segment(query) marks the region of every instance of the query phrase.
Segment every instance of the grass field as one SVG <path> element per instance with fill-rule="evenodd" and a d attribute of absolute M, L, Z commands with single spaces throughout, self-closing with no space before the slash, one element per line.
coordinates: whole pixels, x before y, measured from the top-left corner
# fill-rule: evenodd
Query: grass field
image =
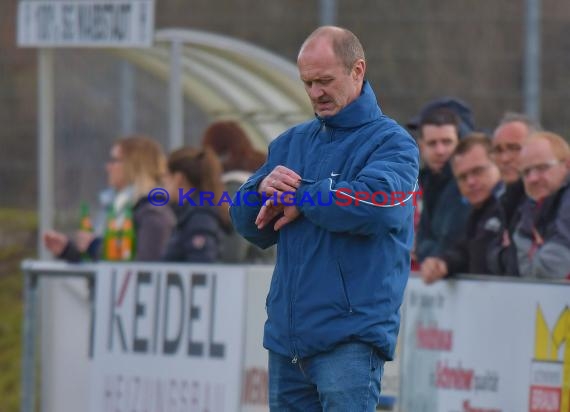
<path fill-rule="evenodd" d="M 36 253 L 36 235 L 37 221 L 35 212 L 6 209 L 0 209 L 0 412 L 18 412 L 20 407 L 20 384 L 21 354 L 22 290 L 23 280 L 20 269 L 22 259 L 34 257 Z"/>

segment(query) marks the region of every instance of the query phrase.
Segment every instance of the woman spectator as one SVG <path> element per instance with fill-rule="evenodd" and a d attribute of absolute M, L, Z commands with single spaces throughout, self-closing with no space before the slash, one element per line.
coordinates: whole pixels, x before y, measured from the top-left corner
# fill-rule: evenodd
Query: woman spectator
<path fill-rule="evenodd" d="M 238 171 L 255 172 L 265 161 L 265 154 L 255 149 L 244 131 L 236 121 L 227 120 L 229 121 L 220 121 L 212 123 L 206 130 L 203 137 L 203 146 L 212 148 L 221 160 L 224 173 L 232 171 Z"/>
<path fill-rule="evenodd" d="M 212 123 L 206 130 L 203 137 L 203 146 L 212 148 L 220 158 L 223 168 L 222 181 L 232 197 L 240 186 L 260 167 L 264 164 L 266 157 L 264 153 L 255 149 L 247 135 L 236 121 L 227 120 Z M 260 263 L 273 263 L 275 258 L 274 248 L 262 250 L 247 241 L 235 232 L 225 238 L 225 245 L 222 256 L 222 261 L 230 263 L 241 263 L 245 262 Z"/>
<path fill-rule="evenodd" d="M 163 253 L 175 223 L 175 216 L 170 208 L 153 206 L 148 199 L 149 192 L 157 186 L 165 170 L 165 158 L 159 143 L 147 137 L 135 135 L 117 140 L 110 150 L 110 158 L 106 165 L 109 186 L 115 191 L 109 212 L 114 218 L 116 227 L 120 227 L 127 214 L 132 213 L 136 243 L 133 261 L 157 261 Z M 82 261 L 82 255 L 86 255 L 93 260 L 101 259 L 102 239 L 90 232 L 79 231 L 74 242 L 60 232 L 51 230 L 44 234 L 44 244 L 54 255 L 71 262 Z"/>
<path fill-rule="evenodd" d="M 224 202 L 220 202 L 223 194 L 223 186 L 221 181 L 222 167 L 219 160 L 213 151 L 207 148 L 201 150 L 188 147 L 179 149 L 170 154 L 167 164 L 167 172 L 163 180 L 165 187 L 169 193 L 177 219 L 177 224 L 162 259 L 167 261 L 202 262 L 214 262 L 220 259 L 222 243 L 226 231 L 230 230 L 229 215 L 229 198 Z"/>

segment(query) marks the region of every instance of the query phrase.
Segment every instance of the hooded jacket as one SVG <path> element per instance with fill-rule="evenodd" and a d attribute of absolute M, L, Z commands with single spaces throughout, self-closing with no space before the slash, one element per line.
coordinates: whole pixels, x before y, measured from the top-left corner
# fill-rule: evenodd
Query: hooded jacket
<path fill-rule="evenodd" d="M 370 85 L 365 80 L 360 97 L 333 116 L 315 119 L 289 129 L 270 144 L 267 162 L 239 190 L 230 211 L 236 230 L 253 243 L 263 248 L 278 244 L 277 259 L 266 304 L 268 318 L 265 325 L 264 346 L 271 351 L 294 358 L 310 356 L 331 349 L 341 342 L 358 341 L 371 344 L 387 359 L 392 359 L 399 326 L 399 311 L 410 268 L 410 252 L 413 241 L 413 191 L 417 190 L 419 154 L 415 141 L 403 128 L 382 113 Z M 254 223 L 263 198 L 256 192 L 259 184 L 277 165 L 284 165 L 303 177 L 294 202 L 301 216 L 275 233 L 272 222 L 259 231 Z M 249 193 L 249 204 L 235 201 Z M 355 201 L 364 197 L 369 194 L 369 200 Z"/>
<path fill-rule="evenodd" d="M 177 223 L 167 244 L 166 249 L 161 258 L 162 261 L 177 262 L 209 263 L 218 261 L 220 258 L 223 238 L 227 236 L 223 229 L 223 224 L 216 209 L 212 206 L 202 205 L 195 206 L 188 204 L 183 205 L 174 205 L 173 210 L 177 219 Z M 194 197 L 193 201 L 198 201 Z"/>

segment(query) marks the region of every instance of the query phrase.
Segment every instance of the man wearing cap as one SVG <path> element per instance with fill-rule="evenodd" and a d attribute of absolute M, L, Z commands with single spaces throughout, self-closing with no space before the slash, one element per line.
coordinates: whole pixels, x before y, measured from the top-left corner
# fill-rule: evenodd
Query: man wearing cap
<path fill-rule="evenodd" d="M 456 99 L 448 98 L 442 98 L 429 103 L 421 111 L 419 115 L 408 124 L 408 128 L 420 130 L 418 140 L 423 161 L 425 166 L 420 172 L 420 184 L 423 192 L 422 207 L 415 248 L 416 259 L 421 263 L 426 257 L 438 255 L 452 246 L 463 233 L 470 207 L 463 198 L 453 177 L 449 163 L 449 159 L 458 143 L 460 137 L 472 130 L 473 126 L 469 108 L 462 102 Z"/>

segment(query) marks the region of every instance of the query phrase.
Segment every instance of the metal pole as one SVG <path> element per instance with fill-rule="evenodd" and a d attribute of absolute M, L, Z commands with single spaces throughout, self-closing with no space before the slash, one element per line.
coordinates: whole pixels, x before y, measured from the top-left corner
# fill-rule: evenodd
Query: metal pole
<path fill-rule="evenodd" d="M 39 121 L 38 144 L 38 171 L 39 213 L 38 220 L 39 224 L 38 249 L 38 255 L 41 260 L 51 260 L 51 255 L 42 242 L 42 234 L 54 227 L 54 216 L 55 204 L 54 197 L 54 121 L 55 117 L 54 100 L 54 50 L 47 49 L 38 49 L 38 113 Z M 49 285 L 42 285 L 40 293 L 44 298 L 39 304 L 41 308 L 41 318 L 40 322 L 45 331 L 47 344 L 42 345 L 42 354 L 49 354 L 49 345 L 52 340 L 49 327 L 50 322 L 51 306 L 49 300 L 50 290 Z M 30 398 L 22 407 L 30 407 L 25 412 L 35 412 L 35 371 L 30 369 L 26 378 L 27 384 L 25 388 Z M 31 346 L 35 345 L 35 313 L 28 319 L 31 324 L 27 329 L 32 329 L 28 338 Z M 49 368 L 46 364 L 50 361 L 42 355 L 42 385 L 44 389 L 49 385 L 44 378 L 45 372 Z M 41 401 L 41 410 L 47 410 L 45 405 L 49 404 L 50 392 L 47 388 L 43 393 Z M 33 293 L 29 298 L 32 302 L 29 312 L 35 311 L 37 292 L 34 284 Z M 29 368 L 35 368 L 35 347 L 28 354 L 33 360 Z"/>
<path fill-rule="evenodd" d="M 319 23 L 321 26 L 328 25 L 337 25 L 337 0 L 319 0 Z"/>
<path fill-rule="evenodd" d="M 38 183 L 39 205 L 38 211 L 39 217 L 38 255 L 41 260 L 47 260 L 51 256 L 42 243 L 42 234 L 53 227 L 54 221 L 54 55 L 52 49 L 39 49 L 38 54 L 38 103 L 39 125 L 37 146 L 38 150 Z"/>
<path fill-rule="evenodd" d="M 129 135 L 135 132 L 135 107 L 134 103 L 135 97 L 135 83 L 134 79 L 135 73 L 133 68 L 130 62 L 123 60 L 120 64 L 120 103 L 121 117 L 120 121 L 121 125 L 121 131 L 124 136 Z"/>
<path fill-rule="evenodd" d="M 36 311 L 37 289 L 37 276 L 28 271 L 24 271 L 24 310 L 23 333 L 22 369 L 21 386 L 21 412 L 35 412 L 35 397 L 36 387 L 35 382 L 36 358 Z"/>
<path fill-rule="evenodd" d="M 183 106 L 184 104 L 181 77 L 181 63 L 182 43 L 174 38 L 171 45 L 170 75 L 169 88 L 169 149 L 172 150 L 180 147 L 184 145 L 183 128 L 184 123 L 183 112 Z"/>
<path fill-rule="evenodd" d="M 540 11 L 541 7 L 541 0 L 526 0 L 525 27 L 525 48 L 524 71 L 524 110 L 527 115 L 536 122 L 540 123 L 541 113 L 541 70 L 540 66 L 541 62 L 541 30 L 540 21 L 541 15 Z"/>

